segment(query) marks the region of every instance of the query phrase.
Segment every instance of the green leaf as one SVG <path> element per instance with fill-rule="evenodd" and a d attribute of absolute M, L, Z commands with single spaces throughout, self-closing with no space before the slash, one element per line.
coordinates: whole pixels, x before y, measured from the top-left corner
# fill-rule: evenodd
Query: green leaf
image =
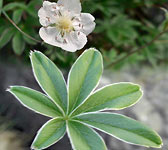
<path fill-rule="evenodd" d="M 25 42 L 23 40 L 22 34 L 20 32 L 16 32 L 16 33 L 13 38 L 12 43 L 13 51 L 14 49 L 15 54 L 20 55 L 22 54 L 25 48 Z"/>
<path fill-rule="evenodd" d="M 43 115 L 50 117 L 56 117 L 61 116 L 60 110 L 58 108 L 48 97 L 41 93 L 31 89 L 25 87 L 19 86 L 12 86 L 8 91 L 14 95 L 25 107 L 27 107 L 32 110 Z"/>
<path fill-rule="evenodd" d="M 126 142 L 130 142 L 129 143 L 143 146 L 147 147 L 151 147 L 160 148 L 162 144 L 162 141 L 158 134 L 154 131 L 146 126 L 138 122 L 137 121 L 122 115 L 111 113 L 90 113 L 82 115 L 81 115 L 75 118 L 74 118 L 91 126 L 106 133 L 115 137 Z"/>
<path fill-rule="evenodd" d="M 55 103 L 56 103 L 59 108 L 64 110 L 65 113 L 67 110 L 67 91 L 65 81 L 62 74 L 55 64 L 43 54 L 40 52 L 35 51 L 37 52 L 31 52 L 31 60 L 34 74 L 39 84 L 42 88 Z"/>
<path fill-rule="evenodd" d="M 0 49 L 4 47 L 11 39 L 14 33 L 14 32 L 13 28 L 8 28 L 5 30 L 4 31 L 1 36 L 0 39 Z"/>
<path fill-rule="evenodd" d="M 117 83 L 119 84 L 115 84 L 109 85 L 97 91 L 92 95 L 79 107 L 74 111 L 73 115 L 75 115 L 79 114 L 83 112 L 91 112 L 98 111 L 106 109 L 118 110 L 123 109 L 127 107 L 131 106 L 137 102 L 141 97 L 142 95 L 142 91 L 141 91 L 139 86 L 134 84 L 128 83 Z"/>
<path fill-rule="evenodd" d="M 1 14 L 3 6 L 3 0 L 0 0 L 0 17 L 1 15 Z"/>
<path fill-rule="evenodd" d="M 26 36 L 23 36 L 24 39 L 26 43 L 32 45 L 36 45 L 38 43 L 34 41 Z"/>
<path fill-rule="evenodd" d="M 72 121 L 69 121 L 68 124 L 68 134 L 71 141 L 71 143 L 73 147 L 74 150 L 107 150 L 106 146 L 102 138 L 92 129 L 80 123 Z"/>
<path fill-rule="evenodd" d="M 39 39 L 38 35 L 34 28 L 29 28 L 29 25 L 32 21 L 33 23 L 33 25 L 37 26 L 34 24 L 34 19 L 31 17 L 29 17 L 26 21 L 24 25 L 23 31 L 28 34 L 31 35 L 35 35 L 33 36 L 37 39 Z M 23 36 L 24 39 L 26 43 L 30 44 L 31 45 L 36 45 L 37 43 L 37 42 L 31 39 L 26 36 Z M 31 18 L 31 19 L 29 22 L 28 20 Z"/>
<path fill-rule="evenodd" d="M 88 49 L 90 50 L 86 50 L 77 60 L 72 67 L 70 72 L 69 75 L 68 80 L 69 98 L 69 113 L 75 108 L 81 104 L 88 96 L 94 89 L 98 83 L 99 80 L 102 74 L 103 68 L 102 58 L 101 53 L 94 49 Z"/>
<path fill-rule="evenodd" d="M 35 139 L 32 144 L 31 148 L 34 149 L 38 149 L 38 150 L 47 148 L 48 147 L 60 140 L 65 134 L 66 130 L 66 126 L 65 121 L 59 118 L 54 118 L 56 119 L 53 119 L 49 121 L 44 125 L 43 126 L 38 132 L 38 134 L 37 134 Z"/>
<path fill-rule="evenodd" d="M 3 10 L 6 11 L 12 10 L 16 8 L 21 8 L 25 10 L 27 9 L 26 5 L 24 3 L 18 2 L 13 2 L 11 3 L 10 3 L 4 6 Z"/>
<path fill-rule="evenodd" d="M 7 28 L 5 26 L 0 26 L 0 33 L 1 33 Z M 0 21 L 1 21 L 1 20 L 0 19 Z"/>
<path fill-rule="evenodd" d="M 35 1 L 34 0 L 30 1 L 30 3 L 28 5 L 26 10 L 28 14 L 32 16 L 33 17 L 38 18 L 37 12 L 37 8 L 35 7 L 40 6 L 41 6 L 43 2 L 42 0 L 37 0 Z"/>
<path fill-rule="evenodd" d="M 22 16 L 23 10 L 22 9 L 18 9 L 14 11 L 13 14 L 13 20 L 17 25 L 20 21 Z"/>

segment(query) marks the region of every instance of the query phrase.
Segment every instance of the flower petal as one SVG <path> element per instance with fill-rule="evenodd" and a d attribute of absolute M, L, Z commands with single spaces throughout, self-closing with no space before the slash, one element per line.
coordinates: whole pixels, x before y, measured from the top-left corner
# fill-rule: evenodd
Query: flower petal
<path fill-rule="evenodd" d="M 57 8 L 58 6 L 57 6 L 57 3 L 54 2 L 45 1 L 43 2 L 43 7 L 45 10 L 52 11 L 55 10 L 55 8 Z M 54 7 L 56 7 L 54 8 Z M 52 9 L 53 8 L 53 9 Z"/>
<path fill-rule="evenodd" d="M 63 42 L 56 40 L 59 35 L 60 31 L 58 30 L 56 29 L 58 28 L 52 27 L 48 27 L 46 28 L 42 27 L 39 32 L 40 36 L 44 41 L 44 42 L 49 44 L 55 46 L 61 47 L 62 44 L 61 43 Z"/>
<path fill-rule="evenodd" d="M 46 1 L 44 1 L 43 6 L 43 7 L 39 9 L 38 14 L 38 15 L 40 19 L 40 24 L 43 26 L 47 26 L 55 23 L 55 21 L 57 17 L 57 11 L 59 10 L 59 6 L 57 6 L 57 3 L 53 3 Z"/>
<path fill-rule="evenodd" d="M 80 13 L 82 9 L 81 6 L 80 0 L 58 0 L 58 2 L 56 2 L 60 5 L 63 5 L 64 8 L 70 10 L 68 11 L 72 11 L 76 13 Z"/>
<path fill-rule="evenodd" d="M 88 35 L 94 30 L 95 26 L 96 25 L 94 21 L 95 19 L 91 14 L 87 13 L 81 13 L 81 22 L 83 26 L 82 30 L 81 28 L 81 32 L 82 32 L 87 35 Z"/>
<path fill-rule="evenodd" d="M 48 1 L 44 1 L 43 3 L 43 7 L 47 7 L 47 6 L 51 5 L 51 2 Z"/>
<path fill-rule="evenodd" d="M 45 8 L 40 8 L 39 12 L 38 10 L 38 15 L 40 19 L 39 20 L 41 25 L 44 26 L 48 26 L 50 23 L 48 19 L 46 18 L 48 17 L 45 10 L 43 9 Z"/>
<path fill-rule="evenodd" d="M 87 42 L 87 38 L 85 34 L 81 32 L 73 32 L 75 31 L 65 34 L 63 38 L 62 37 L 60 34 L 60 32 L 57 28 L 53 27 L 48 27 L 46 28 L 42 27 L 39 32 L 40 36 L 44 41 L 45 42 L 51 45 L 55 46 L 60 47 L 65 50 L 67 51 L 74 52 L 77 50 L 82 49 Z"/>
<path fill-rule="evenodd" d="M 74 32 L 74 31 L 66 35 L 66 43 L 63 44 L 61 48 L 68 51 L 72 52 L 76 52 L 74 51 L 79 50 L 83 48 L 87 42 L 87 38 L 85 34 L 81 32 Z"/>

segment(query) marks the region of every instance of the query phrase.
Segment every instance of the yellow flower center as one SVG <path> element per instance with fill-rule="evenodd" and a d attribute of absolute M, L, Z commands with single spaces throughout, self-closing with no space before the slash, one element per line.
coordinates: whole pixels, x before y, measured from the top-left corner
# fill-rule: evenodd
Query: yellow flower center
<path fill-rule="evenodd" d="M 65 17 L 63 16 L 61 17 L 60 17 L 57 23 L 57 27 L 58 26 L 60 30 L 67 32 L 69 32 L 73 30 L 73 26 L 72 21 L 69 17 Z"/>

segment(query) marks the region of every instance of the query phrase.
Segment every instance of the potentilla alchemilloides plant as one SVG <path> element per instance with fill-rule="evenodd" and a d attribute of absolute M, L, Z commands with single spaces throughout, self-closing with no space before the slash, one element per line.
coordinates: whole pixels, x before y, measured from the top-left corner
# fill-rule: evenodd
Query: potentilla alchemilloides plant
<path fill-rule="evenodd" d="M 107 112 L 100 112 L 104 110 L 119 110 L 133 105 L 141 98 L 142 92 L 138 84 L 126 83 L 119 83 L 108 85 L 100 89 L 95 91 L 96 86 L 97 86 L 103 71 L 103 65 L 101 53 L 94 49 L 88 49 L 76 61 L 69 72 L 67 84 L 66 83 L 61 72 L 53 62 L 43 54 L 37 51 L 31 53 L 30 57 L 34 75 L 37 81 L 45 94 L 39 92 L 29 88 L 21 86 L 12 86 L 7 90 L 10 92 L 25 106 L 38 113 L 53 118 L 45 124 L 42 127 L 38 132 L 32 144 L 31 148 L 37 150 L 44 149 L 59 141 L 65 134 L 67 132 L 73 148 L 75 150 L 107 150 L 105 143 L 98 133 L 93 130 L 92 128 L 99 130 L 128 143 L 148 147 L 160 148 L 162 145 L 162 141 L 157 133 L 145 125 L 123 115 Z"/>

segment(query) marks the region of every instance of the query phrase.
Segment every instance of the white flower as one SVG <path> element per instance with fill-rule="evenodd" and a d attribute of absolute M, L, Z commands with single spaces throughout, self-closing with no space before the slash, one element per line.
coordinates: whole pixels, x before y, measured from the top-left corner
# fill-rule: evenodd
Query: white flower
<path fill-rule="evenodd" d="M 95 27 L 95 23 L 94 21 L 95 19 L 91 14 L 87 13 L 81 13 L 81 5 L 80 0 L 58 0 L 58 2 L 57 3 L 46 1 L 43 2 L 43 7 L 39 9 L 38 15 L 40 19 L 40 22 L 43 27 L 40 29 L 39 33 L 41 37 L 45 42 L 54 46 L 56 46 L 60 47 L 65 50 L 69 51 L 74 52 L 77 50 L 82 49 L 87 42 L 87 38 L 86 36 L 91 33 L 94 29 Z"/>

